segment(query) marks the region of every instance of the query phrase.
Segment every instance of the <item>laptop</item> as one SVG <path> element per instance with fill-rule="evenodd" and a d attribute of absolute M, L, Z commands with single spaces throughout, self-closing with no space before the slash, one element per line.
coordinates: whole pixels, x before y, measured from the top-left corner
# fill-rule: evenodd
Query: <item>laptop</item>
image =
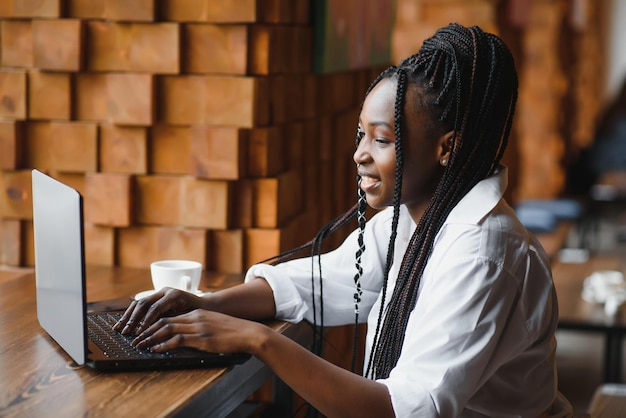
<path fill-rule="evenodd" d="M 124 310 L 96 312 L 89 310 L 86 302 L 83 215 L 83 199 L 78 191 L 35 169 L 32 173 L 32 185 L 37 317 L 41 326 L 78 365 L 86 365 L 94 369 L 111 371 L 148 370 L 212 367 L 225 367 L 241 363 L 251 357 L 247 354 L 232 354 L 210 353 L 190 348 L 183 348 L 164 353 L 153 353 L 148 350 L 138 350 L 130 344 L 132 337 L 122 335 L 111 329 L 111 324 L 118 320 Z"/>

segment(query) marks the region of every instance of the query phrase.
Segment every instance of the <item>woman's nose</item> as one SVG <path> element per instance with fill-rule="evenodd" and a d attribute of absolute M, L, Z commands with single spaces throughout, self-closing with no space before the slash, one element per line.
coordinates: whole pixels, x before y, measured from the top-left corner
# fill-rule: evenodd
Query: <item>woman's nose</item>
<path fill-rule="evenodd" d="M 367 158 L 367 156 L 366 147 L 364 143 L 366 141 L 360 141 L 353 155 L 353 161 L 358 165 L 364 163 Z"/>

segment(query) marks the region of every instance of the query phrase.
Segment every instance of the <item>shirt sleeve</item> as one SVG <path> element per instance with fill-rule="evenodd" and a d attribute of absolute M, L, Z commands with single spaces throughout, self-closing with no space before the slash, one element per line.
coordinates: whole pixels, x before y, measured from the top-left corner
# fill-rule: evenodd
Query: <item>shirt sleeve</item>
<path fill-rule="evenodd" d="M 298 322 L 304 319 L 311 322 L 320 321 L 322 295 L 324 304 L 324 324 L 331 326 L 353 323 L 355 316 L 355 306 L 354 302 L 356 266 L 356 254 L 358 247 L 358 230 L 354 230 L 337 249 L 321 255 L 322 284 L 320 287 L 318 257 L 307 257 L 293 260 L 274 266 L 263 264 L 257 264 L 250 267 L 245 276 L 246 282 L 260 276 L 268 282 L 273 292 L 276 308 L 276 318 L 292 322 Z M 386 246 L 379 246 L 388 242 L 390 215 L 393 213 L 386 210 L 375 214 L 366 225 L 364 233 L 365 252 L 362 257 L 363 274 L 361 280 L 362 293 L 359 308 L 359 321 L 364 322 L 382 287 L 384 262 L 387 250 Z M 313 318 L 314 311 L 317 318 Z"/>

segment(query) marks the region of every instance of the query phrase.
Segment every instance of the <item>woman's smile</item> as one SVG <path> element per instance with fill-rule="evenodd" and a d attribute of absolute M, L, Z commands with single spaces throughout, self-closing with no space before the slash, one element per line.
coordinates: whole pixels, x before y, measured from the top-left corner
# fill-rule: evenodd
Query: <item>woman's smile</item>
<path fill-rule="evenodd" d="M 360 187 L 363 192 L 367 193 L 380 186 L 381 182 L 380 179 L 371 176 L 366 174 L 358 174 L 361 176 Z"/>

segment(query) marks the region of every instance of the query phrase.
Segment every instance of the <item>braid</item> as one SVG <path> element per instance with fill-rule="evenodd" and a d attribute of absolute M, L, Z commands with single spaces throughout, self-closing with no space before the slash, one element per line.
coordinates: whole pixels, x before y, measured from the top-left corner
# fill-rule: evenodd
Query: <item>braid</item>
<path fill-rule="evenodd" d="M 361 301 L 362 292 L 361 285 L 361 278 L 363 274 L 363 270 L 361 265 L 362 259 L 362 255 L 365 250 L 364 237 L 364 233 L 366 221 L 366 213 L 367 203 L 365 194 L 360 188 L 361 177 L 357 175 L 357 181 L 358 187 L 357 191 L 358 197 L 358 208 L 357 213 L 358 231 L 359 231 L 357 240 L 358 244 L 358 248 L 356 254 L 356 261 L 355 265 L 357 272 L 354 277 L 355 287 L 354 299 L 355 307 L 355 314 L 353 338 L 353 348 L 351 369 L 354 373 L 356 365 L 358 331 L 359 317 L 359 304 Z"/>
<path fill-rule="evenodd" d="M 400 357 L 409 318 L 417 302 L 420 282 L 436 237 L 450 212 L 477 183 L 497 170 L 506 146 L 517 99 L 517 77 L 510 52 L 500 39 L 493 35 L 485 33 L 477 27 L 467 28 L 453 24 L 439 30 L 432 38 L 426 40 L 419 53 L 403 61 L 397 68 L 398 79 L 395 124 L 396 146 L 401 142 L 402 122 L 398 115 L 398 105 L 403 107 L 407 84 L 401 81 L 405 72 L 408 76 L 407 82 L 417 85 L 422 107 L 432 119 L 440 122 L 434 127 L 426 127 L 428 134 L 434 138 L 452 130 L 454 134 L 449 161 L 429 203 L 412 236 L 399 268 L 398 278 L 388 304 L 384 307 L 389 261 L 388 257 L 383 288 L 383 299 L 366 374 L 376 378 L 388 377 Z M 403 173 L 401 149 L 397 149 L 396 186 Z M 392 255 L 397 223 L 392 228 L 389 248 Z M 394 219 L 396 214 L 399 190 L 394 192 Z"/>
<path fill-rule="evenodd" d="M 379 346 L 376 341 L 380 330 L 385 302 L 388 279 L 390 270 L 393 263 L 394 249 L 400 210 L 400 205 L 402 182 L 403 165 L 402 136 L 403 117 L 407 76 L 404 70 L 397 70 L 398 85 L 394 111 L 394 133 L 395 137 L 396 165 L 393 205 L 392 230 L 388 246 L 387 257 L 385 266 L 382 293 L 382 299 L 373 344 L 373 349 L 368 364 L 365 375 L 369 375 L 373 365 L 372 361 Z"/>

